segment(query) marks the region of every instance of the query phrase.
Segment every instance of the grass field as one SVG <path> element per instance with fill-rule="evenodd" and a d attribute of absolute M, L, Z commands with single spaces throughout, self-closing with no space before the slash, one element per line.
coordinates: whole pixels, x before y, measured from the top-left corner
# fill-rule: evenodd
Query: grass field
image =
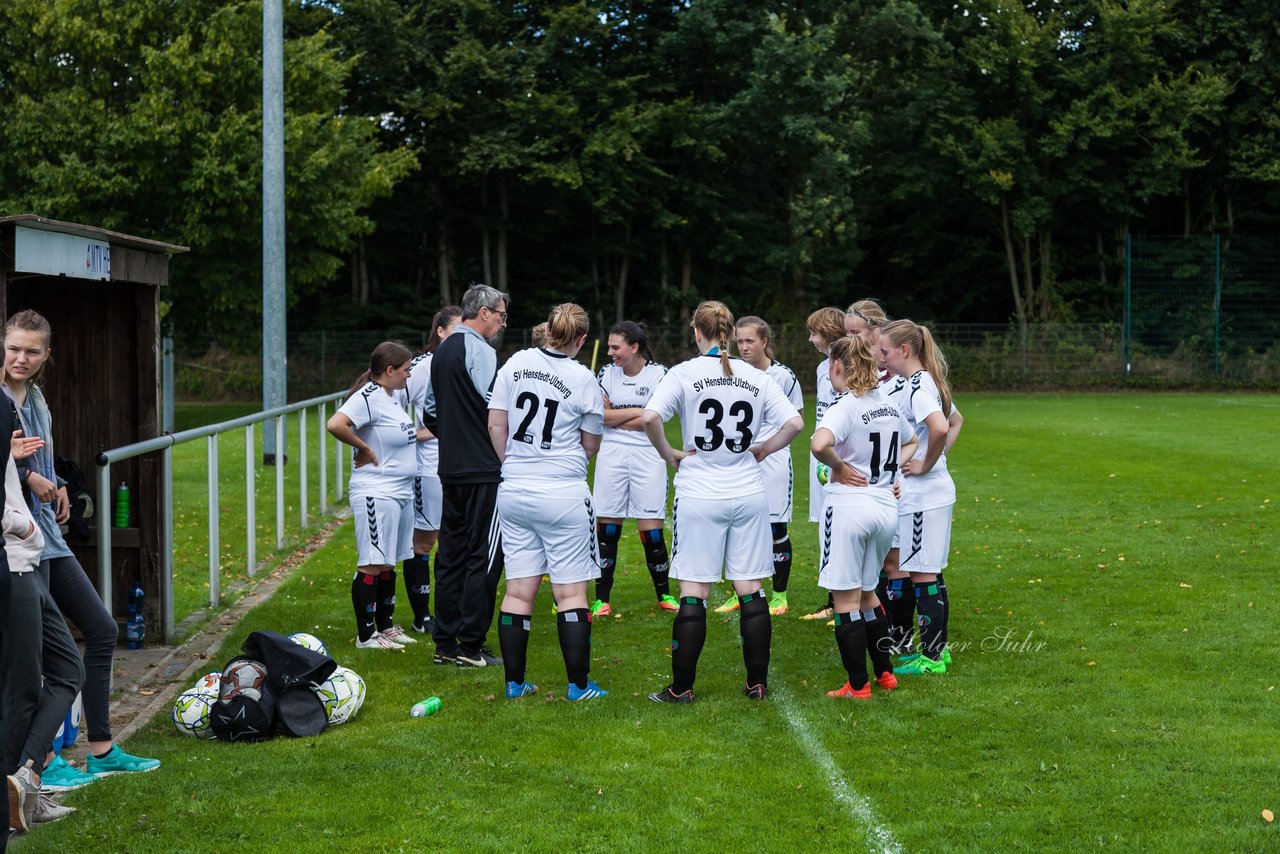
<path fill-rule="evenodd" d="M 154 775 L 102 781 L 66 799 L 81 812 L 14 845 L 28 851 L 369 850 L 925 850 L 1098 849 L 1257 851 L 1280 845 L 1280 829 L 1259 817 L 1264 808 L 1280 811 L 1275 771 L 1278 725 L 1275 654 L 1276 466 L 1259 441 L 1280 419 L 1280 397 L 1117 394 L 962 396 L 966 427 L 950 462 L 959 492 L 949 570 L 956 661 L 946 676 L 905 678 L 901 690 L 858 705 L 823 696 L 844 681 L 830 629 L 791 617 L 775 618 L 770 700 L 760 705 L 744 700 L 736 617 L 711 616 L 694 707 L 659 707 L 643 697 L 668 681 L 669 616 L 655 610 L 635 534 L 627 529 L 614 600 L 622 615 L 595 625 L 593 675 L 611 696 L 579 708 L 562 702 L 564 677 L 545 589 L 534 620 L 529 672 L 544 693 L 516 703 L 500 699 L 502 674 L 432 667 L 427 643 L 400 653 L 354 651 L 348 590 L 353 549 L 347 526 L 227 637 L 224 660 L 252 629 L 310 630 L 367 680 L 370 695 L 358 719 L 315 738 L 243 746 L 188 740 L 159 718 L 131 741 L 131 749 L 166 761 Z M 814 526 L 796 521 L 792 601 L 796 614 L 816 605 Z M 440 695 L 445 708 L 433 718 L 410 720 L 409 704 L 427 695 Z"/>
<path fill-rule="evenodd" d="M 182 444 L 174 448 L 174 607 L 177 621 L 209 605 L 207 448 L 205 439 Z M 232 604 L 250 581 L 248 577 L 244 433 L 242 428 L 219 437 L 218 460 L 219 478 L 220 576 L 223 606 Z M 316 526 L 319 513 L 318 427 L 314 411 L 308 413 L 306 438 L 309 459 L 308 498 L 308 526 L 303 528 L 300 518 L 300 482 L 297 414 L 290 415 L 286 432 L 285 503 L 285 551 L 291 550 Z M 256 465 L 256 555 L 259 562 L 271 563 L 281 555 L 276 552 L 276 469 L 260 465 Z M 175 408 L 175 430 L 179 431 L 232 419 L 261 410 L 252 404 L 178 404 Z M 326 493 L 331 513 L 334 504 L 336 459 L 333 439 L 326 439 L 327 469 Z M 256 444 L 262 445 L 262 424 L 255 428 Z"/>

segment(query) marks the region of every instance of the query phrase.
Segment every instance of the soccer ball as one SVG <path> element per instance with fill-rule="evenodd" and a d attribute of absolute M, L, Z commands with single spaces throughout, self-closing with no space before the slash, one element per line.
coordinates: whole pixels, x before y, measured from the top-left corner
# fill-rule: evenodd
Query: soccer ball
<path fill-rule="evenodd" d="M 229 664 L 222 674 L 219 696 L 221 700 L 226 701 L 249 690 L 257 692 L 255 699 L 261 696 L 261 689 L 265 683 L 267 674 L 266 666 L 262 662 L 249 659 L 237 659 Z"/>
<path fill-rule="evenodd" d="M 313 689 L 323 704 L 329 724 L 334 725 L 344 723 L 355 716 L 363 702 L 365 695 L 365 686 L 363 680 L 353 671 L 344 667 L 338 667 L 328 679 Z"/>
<path fill-rule="evenodd" d="M 220 688 L 222 680 L 222 673 L 215 671 L 204 675 L 197 680 L 192 690 L 195 690 L 212 697 L 216 699 L 220 693 Z"/>
<path fill-rule="evenodd" d="M 831 470 L 829 466 L 820 463 L 817 467 L 816 472 L 817 479 L 820 484 L 825 485 L 829 482 Z"/>
<path fill-rule="evenodd" d="M 308 633 L 303 632 L 299 632 L 290 635 L 289 640 L 306 648 L 326 656 L 329 654 L 326 645 L 317 637 Z"/>
<path fill-rule="evenodd" d="M 215 737 L 211 727 L 210 716 L 216 697 L 202 692 L 196 687 L 182 693 L 176 700 L 171 714 L 171 718 L 176 728 L 184 734 L 204 739 L 211 739 Z"/>

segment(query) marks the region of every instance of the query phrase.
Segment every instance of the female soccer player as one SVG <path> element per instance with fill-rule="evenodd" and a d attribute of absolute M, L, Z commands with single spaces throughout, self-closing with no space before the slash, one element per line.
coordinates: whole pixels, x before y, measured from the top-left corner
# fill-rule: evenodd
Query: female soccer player
<path fill-rule="evenodd" d="M 502 463 L 502 481 L 497 494 L 497 509 L 506 564 L 507 589 L 500 608 L 498 631 L 506 680 L 506 696 L 512 700 L 537 692 L 538 686 L 526 680 L 526 658 L 534 601 L 544 573 L 549 574 L 558 608 L 557 630 L 568 679 L 566 698 L 573 703 L 608 695 L 589 677 L 591 621 L 586 598 L 587 581 L 599 576 L 594 514 L 586 477 L 588 459 L 598 451 L 604 429 L 602 392 L 590 371 L 575 360 L 588 332 L 588 316 L 581 307 L 567 302 L 551 309 L 546 346 L 519 351 L 499 370 L 489 404 L 488 431 L 495 451 Z"/>
<path fill-rule="evenodd" d="M 667 468 L 643 432 L 640 420 L 643 408 L 667 370 L 653 360 L 644 327 L 632 321 L 623 321 L 610 328 L 607 353 L 612 363 L 602 367 L 597 378 L 604 394 L 604 436 L 596 463 L 593 493 L 598 511 L 597 528 L 602 570 L 596 585 L 596 597 L 591 606 L 593 617 L 613 614 L 610 598 L 623 519 L 634 518 L 660 609 L 678 611 L 678 605 L 668 586 L 668 555 L 663 533 L 667 499 Z"/>
<path fill-rule="evenodd" d="M 413 617 L 412 628 L 416 633 L 430 634 L 434 621 L 430 611 L 430 556 L 438 538 L 442 500 L 442 487 L 437 473 L 438 459 L 438 444 L 430 431 L 426 431 L 427 438 L 417 444 L 417 473 L 414 479 L 413 496 L 413 556 L 403 562 L 404 581 Z M 412 360 L 405 394 L 414 414 L 418 428 L 425 431 L 423 424 L 423 411 L 430 386 L 430 366 L 433 353 L 443 339 L 454 331 L 461 319 L 461 307 L 447 306 L 436 313 L 424 351 Z"/>
<path fill-rule="evenodd" d="M 879 349 L 888 369 L 897 376 L 884 397 L 899 407 L 910 422 L 919 444 L 913 456 L 901 465 L 902 480 L 898 530 L 901 570 L 909 573 L 914 588 L 922 654 L 911 656 L 894 671 L 899 674 L 945 673 L 949 653 L 946 648 L 949 597 L 940 576 L 948 561 L 955 488 L 946 466 L 946 451 L 954 408 L 947 378 L 947 361 L 935 344 L 928 329 L 909 320 L 897 320 L 882 328 Z"/>
<path fill-rule="evenodd" d="M 809 334 L 809 341 L 826 357 L 832 344 L 845 335 L 845 312 L 838 308 L 826 307 L 815 311 L 807 318 L 806 324 Z M 829 359 L 825 358 L 816 368 L 816 413 L 815 424 L 820 423 L 826 411 L 838 398 L 829 377 Z M 824 494 L 817 476 L 817 461 L 810 456 L 809 465 L 809 522 L 817 523 L 821 517 Z M 834 603 L 829 593 L 826 605 L 801 617 L 806 620 L 830 620 L 834 612 Z"/>
<path fill-rule="evenodd" d="M 656 702 L 692 703 L 697 664 L 706 635 L 706 596 L 722 576 L 732 582 L 740 600 L 740 631 L 747 674 L 745 695 L 760 701 L 766 696 L 771 634 L 770 618 L 760 580 L 772 574 L 768 500 L 760 461 L 787 446 L 803 427 L 803 419 L 767 374 L 727 354 L 734 332 L 734 318 L 723 303 L 711 301 L 699 305 L 691 321 L 700 355 L 671 369 L 659 384 L 641 416 L 644 430 L 662 458 L 676 469 L 671 576 L 680 580 L 681 597 L 672 632 L 672 683 L 649 697 Z M 662 424 L 679 413 L 684 447 L 677 451 L 668 444 Z M 764 443 L 754 443 L 767 423 L 780 426 Z"/>
<path fill-rule="evenodd" d="M 395 395 L 404 389 L 411 374 L 411 352 L 399 342 L 385 341 L 372 350 L 369 369 L 360 376 L 346 401 L 327 422 L 327 429 L 336 439 L 355 448 L 354 466 L 349 483 L 349 500 L 355 521 L 358 564 L 352 582 L 352 599 L 357 625 L 357 649 L 403 649 L 405 644 L 418 642 L 393 623 L 395 595 L 395 565 L 413 556 L 413 489 L 417 468 L 416 445 L 430 436 L 426 428 L 415 428 Z"/>
<path fill-rule="evenodd" d="M 892 491 L 900 459 L 908 459 L 916 443 L 913 427 L 903 414 L 880 396 L 876 357 L 866 340 L 852 336 L 833 343 L 830 354 L 830 380 L 841 396 L 828 410 L 810 442 L 813 456 L 831 468 L 823 510 L 821 563 L 818 583 L 832 591 L 835 605 L 835 640 L 849 680 L 827 696 L 870 700 L 871 692 L 865 660 L 869 651 L 878 684 L 887 691 L 898 687 L 887 648 L 887 617 L 875 592 L 881 569 L 897 528 L 897 501 Z"/>
<path fill-rule="evenodd" d="M 96 593 L 95 588 L 63 538 L 60 527 L 71 515 L 66 487 L 54 471 L 55 453 L 50 412 L 42 390 L 45 369 L 51 357 L 51 329 L 47 320 L 37 312 L 29 310 L 16 313 L 7 322 L 4 335 L 5 355 L 4 389 L 18 411 L 24 435 L 43 439 L 42 447 L 27 461 L 25 484 L 30 492 L 29 508 L 44 538 L 39 569 L 59 610 L 78 627 L 84 638 L 82 699 L 89 745 L 85 774 L 57 755 L 44 771 L 43 785 L 55 792 L 91 783 L 96 776 L 153 770 L 161 764 L 159 760 L 131 755 L 114 743 L 110 720 L 110 692 L 114 650 L 118 634 L 117 624 Z"/>
<path fill-rule="evenodd" d="M 765 458 L 762 463 L 766 492 L 769 502 L 774 573 L 773 578 L 773 593 L 769 605 L 770 614 L 776 616 L 786 614 L 788 609 L 787 590 L 793 550 L 787 529 L 792 515 L 794 475 L 790 451 L 785 450 Z M 803 395 L 797 377 L 791 369 L 775 360 L 770 344 L 772 333 L 769 324 L 760 317 L 750 316 L 737 319 L 735 331 L 738 354 L 746 363 L 766 373 L 778 386 L 797 411 L 803 412 Z M 719 613 L 735 611 L 739 608 L 738 596 L 732 595 L 729 600 L 715 610 Z M 762 440 L 770 437 L 780 425 L 766 423 Z"/>

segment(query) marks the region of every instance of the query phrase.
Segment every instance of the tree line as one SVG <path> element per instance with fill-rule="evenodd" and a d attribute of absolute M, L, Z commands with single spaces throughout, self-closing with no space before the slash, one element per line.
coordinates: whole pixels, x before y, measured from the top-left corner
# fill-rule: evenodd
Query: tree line
<path fill-rule="evenodd" d="M 1278 10 L 1265 0 L 957 0 L 948 4 L 906 0 L 705 0 L 659 4 L 594 0 L 290 0 L 286 5 L 286 147 L 290 329 L 419 327 L 474 280 L 513 292 L 513 323 L 532 324 L 556 301 L 578 300 L 601 325 L 622 317 L 675 323 L 701 298 L 723 298 L 736 310 L 790 322 L 819 305 L 880 296 L 893 314 L 945 321 L 1016 322 L 1115 320 L 1121 309 L 1125 239 L 1139 234 L 1271 234 L 1280 208 Z M 211 0 L 6 0 L 0 14 L 0 209 L 92 223 L 192 247 L 175 262 L 168 319 L 180 340 L 252 348 L 260 327 L 261 3 Z"/>

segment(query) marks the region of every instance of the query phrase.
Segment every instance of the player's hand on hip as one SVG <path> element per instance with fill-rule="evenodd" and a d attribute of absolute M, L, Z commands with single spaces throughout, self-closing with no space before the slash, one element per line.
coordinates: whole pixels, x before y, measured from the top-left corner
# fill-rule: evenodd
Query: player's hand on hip
<path fill-rule="evenodd" d="M 670 456 L 666 460 L 669 465 L 678 470 L 682 461 L 691 456 L 696 452 L 692 450 L 685 451 L 672 449 Z"/>
<path fill-rule="evenodd" d="M 379 461 L 373 451 L 367 448 L 357 450 L 355 458 L 355 465 L 357 468 L 367 465 L 379 466 Z"/>
<path fill-rule="evenodd" d="M 845 463 L 839 465 L 831 469 L 830 480 L 843 485 L 855 487 L 864 487 L 868 485 L 868 478 Z"/>
<path fill-rule="evenodd" d="M 763 443 L 761 443 L 750 446 L 748 450 L 758 463 L 762 463 L 768 455 L 764 451 Z"/>

